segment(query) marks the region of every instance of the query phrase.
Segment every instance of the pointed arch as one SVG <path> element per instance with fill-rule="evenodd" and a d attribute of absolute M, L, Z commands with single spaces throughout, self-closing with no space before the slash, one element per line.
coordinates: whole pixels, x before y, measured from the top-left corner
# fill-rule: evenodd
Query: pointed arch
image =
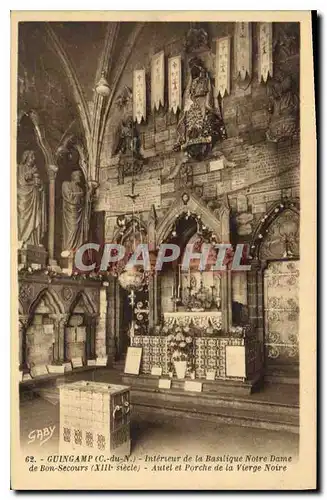
<path fill-rule="evenodd" d="M 185 192 L 182 194 L 179 193 L 169 211 L 161 219 L 156 229 L 156 244 L 158 245 L 168 237 L 173 227 L 176 218 L 183 213 L 189 211 L 201 216 L 203 223 L 214 232 L 219 242 L 228 242 L 230 237 L 229 216 L 229 208 L 225 202 L 217 209 L 214 212 L 198 197 L 193 193 Z"/>
<path fill-rule="evenodd" d="M 90 113 L 78 78 L 74 68 L 65 51 L 57 35 L 54 31 L 49 23 L 45 23 L 45 27 L 48 38 L 48 42 L 50 46 L 60 60 L 61 62 L 73 94 L 76 105 L 79 112 L 81 121 L 84 131 L 86 142 L 89 150 L 91 139 L 91 126 Z"/>
<path fill-rule="evenodd" d="M 71 304 L 69 310 L 69 316 L 73 313 L 75 308 L 79 303 L 81 301 L 82 301 L 84 305 L 86 310 L 85 312 L 90 315 L 96 315 L 97 313 L 96 309 L 93 303 L 88 295 L 84 290 L 78 292 Z"/>
<path fill-rule="evenodd" d="M 299 226 L 300 213 L 299 208 L 299 204 L 298 200 L 286 200 L 288 201 L 279 202 L 275 203 L 263 217 L 258 224 L 255 230 L 252 240 L 250 250 L 251 255 L 253 259 L 257 259 L 261 260 L 262 255 L 261 254 L 262 247 L 266 240 L 268 234 L 271 229 L 278 220 L 279 219 L 289 213 L 294 216 L 295 221 Z"/>
<path fill-rule="evenodd" d="M 28 312 L 31 319 L 37 307 L 42 299 L 50 310 L 52 314 L 65 314 L 65 308 L 59 297 L 53 288 L 43 288 L 38 294 L 34 300 L 31 304 Z"/>
<path fill-rule="evenodd" d="M 18 115 L 18 129 L 24 117 L 29 119 L 34 130 L 36 141 L 44 156 L 46 163 L 47 168 L 51 165 L 55 165 L 54 155 L 46 137 L 43 125 L 40 120 L 39 114 L 33 109 L 27 110 L 21 110 Z"/>

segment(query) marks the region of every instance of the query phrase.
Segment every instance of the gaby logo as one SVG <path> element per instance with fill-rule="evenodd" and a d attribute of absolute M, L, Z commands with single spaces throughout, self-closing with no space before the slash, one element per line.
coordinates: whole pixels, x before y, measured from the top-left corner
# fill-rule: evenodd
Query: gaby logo
<path fill-rule="evenodd" d="M 161 271 L 165 263 L 174 261 L 180 258 L 181 254 L 181 250 L 179 246 L 175 244 L 162 244 L 158 247 L 155 258 L 150 258 L 150 252 L 147 244 L 139 244 L 133 253 L 129 253 L 123 245 L 110 243 L 106 244 L 101 248 L 100 244 L 92 243 L 86 243 L 79 248 L 75 254 L 75 268 L 83 272 L 94 272 L 96 268 L 100 271 L 107 271 L 118 263 L 124 261 L 125 269 L 132 269 L 136 266 L 144 268 L 144 271 Z M 196 251 L 193 244 L 187 244 L 181 259 L 181 267 L 182 271 L 187 271 L 190 267 L 192 261 L 199 261 L 198 266 L 199 271 L 209 270 L 214 271 L 224 271 L 228 269 L 235 271 L 249 271 L 251 266 L 245 263 L 248 252 L 248 245 L 242 244 L 237 244 L 235 248 L 229 243 L 214 244 L 203 243 L 201 247 L 200 251 Z M 95 253 L 101 256 L 101 259 L 95 258 Z M 100 264 L 96 263 L 100 260 Z"/>
<path fill-rule="evenodd" d="M 35 442 L 39 442 L 40 447 L 41 446 L 47 442 L 53 435 L 55 429 L 55 425 L 51 426 L 50 424 L 50 426 L 42 428 L 43 429 L 35 429 L 31 431 L 28 435 L 29 440 L 27 444 L 31 444 Z"/>

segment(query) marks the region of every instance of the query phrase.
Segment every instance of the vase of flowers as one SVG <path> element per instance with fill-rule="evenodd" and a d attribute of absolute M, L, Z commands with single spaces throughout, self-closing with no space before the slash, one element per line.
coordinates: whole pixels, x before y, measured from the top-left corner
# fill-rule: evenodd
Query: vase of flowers
<path fill-rule="evenodd" d="M 171 360 L 173 363 L 175 369 L 176 375 L 178 379 L 184 379 L 185 377 L 188 365 L 191 361 L 192 345 L 193 342 L 192 337 L 183 332 L 182 327 L 176 327 L 175 332 L 167 336 L 167 345 Z"/>

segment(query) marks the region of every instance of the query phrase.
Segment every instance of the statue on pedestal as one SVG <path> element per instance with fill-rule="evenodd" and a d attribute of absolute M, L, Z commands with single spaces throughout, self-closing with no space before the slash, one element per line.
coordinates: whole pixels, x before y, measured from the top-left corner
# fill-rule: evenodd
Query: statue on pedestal
<path fill-rule="evenodd" d="M 184 107 L 177 128 L 178 142 L 174 148 L 186 151 L 192 158 L 201 159 L 207 154 L 218 139 L 224 139 L 227 137 L 223 120 L 219 109 L 215 102 L 213 91 L 213 87 L 210 76 L 203 63 L 198 57 L 194 57 L 189 61 L 190 75 L 190 79 L 184 94 Z"/>
<path fill-rule="evenodd" d="M 29 244 L 35 246 L 42 246 L 42 241 L 47 227 L 46 220 L 46 212 L 44 187 L 37 168 L 35 154 L 34 150 L 28 150 L 23 153 L 22 160 L 18 167 L 17 184 L 18 231 L 18 239 L 23 244 Z"/>
<path fill-rule="evenodd" d="M 82 172 L 78 170 L 72 172 L 71 179 L 72 180 L 63 182 L 62 186 L 63 208 L 63 251 L 70 251 L 77 248 L 83 244 L 86 236 L 88 224 L 86 207 L 87 207 L 85 190 L 82 185 Z"/>

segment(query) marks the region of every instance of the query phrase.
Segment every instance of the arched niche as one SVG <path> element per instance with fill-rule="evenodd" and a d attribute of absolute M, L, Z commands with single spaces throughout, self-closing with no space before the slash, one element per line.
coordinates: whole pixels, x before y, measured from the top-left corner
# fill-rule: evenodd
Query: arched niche
<path fill-rule="evenodd" d="M 273 205 L 261 220 L 257 227 L 251 244 L 252 268 L 249 273 L 248 284 L 249 313 L 251 322 L 257 331 L 257 336 L 262 344 L 262 358 L 265 364 L 265 371 L 269 373 L 277 369 L 282 373 L 293 376 L 298 372 L 298 322 L 299 308 L 298 303 L 299 249 L 300 216 L 298 200 L 288 200 Z"/>
<path fill-rule="evenodd" d="M 164 242 L 169 242 L 174 243 L 180 246 L 182 256 L 187 243 L 192 241 L 192 240 L 198 232 L 197 218 L 201 219 L 201 224 L 208 230 L 213 238 L 212 242 L 221 243 L 230 243 L 230 210 L 226 196 L 220 199 L 210 207 L 200 198 L 191 192 L 186 191 L 177 193 L 175 201 L 165 215 L 160 219 L 156 228 L 156 243 L 157 247 Z M 176 269 L 178 262 L 171 265 L 171 284 L 168 284 L 170 269 L 165 277 L 165 269 L 156 275 L 154 285 L 157 289 L 157 295 L 154 301 L 155 307 L 158 307 L 158 302 L 164 310 L 169 304 L 169 295 L 177 295 L 175 288 L 180 286 L 181 279 L 179 275 L 180 269 Z M 227 334 L 232 323 L 231 284 L 231 271 L 223 271 L 219 282 L 220 294 L 220 300 L 219 304 L 221 308 L 222 322 L 222 332 Z M 154 318 L 159 318 L 163 312 L 160 308 Z M 177 232 L 177 239 L 171 237 Z M 176 308 L 175 304 L 171 301 L 171 305 Z M 179 278 L 176 281 L 176 272 Z M 176 221 L 178 221 L 179 227 L 177 227 Z"/>
<path fill-rule="evenodd" d="M 89 359 L 95 359 L 95 333 L 97 313 L 91 300 L 85 292 L 81 291 L 76 296 L 70 307 L 65 326 L 64 337 L 64 360 L 68 361 L 76 357 L 82 357 L 85 362 Z"/>
<path fill-rule="evenodd" d="M 48 288 L 41 291 L 30 306 L 26 323 L 22 322 L 24 326 L 21 338 L 22 346 L 21 350 L 22 354 L 21 365 L 30 367 L 51 364 L 56 358 L 57 331 L 56 322 L 56 318 L 60 317 L 64 312 L 64 307 L 56 293 L 53 289 Z"/>
<path fill-rule="evenodd" d="M 56 163 L 58 167 L 58 171 L 56 175 L 55 186 L 55 228 L 54 249 L 54 253 L 56 260 L 61 261 L 61 252 L 64 250 L 63 245 L 63 202 L 62 187 L 64 182 L 70 182 L 72 177 L 73 172 L 77 171 L 81 173 L 81 185 L 84 193 L 85 205 L 86 208 L 87 184 L 87 161 L 82 141 L 74 135 L 67 135 L 61 142 L 56 153 Z M 82 222 L 89 223 L 89 216 L 88 219 Z"/>

